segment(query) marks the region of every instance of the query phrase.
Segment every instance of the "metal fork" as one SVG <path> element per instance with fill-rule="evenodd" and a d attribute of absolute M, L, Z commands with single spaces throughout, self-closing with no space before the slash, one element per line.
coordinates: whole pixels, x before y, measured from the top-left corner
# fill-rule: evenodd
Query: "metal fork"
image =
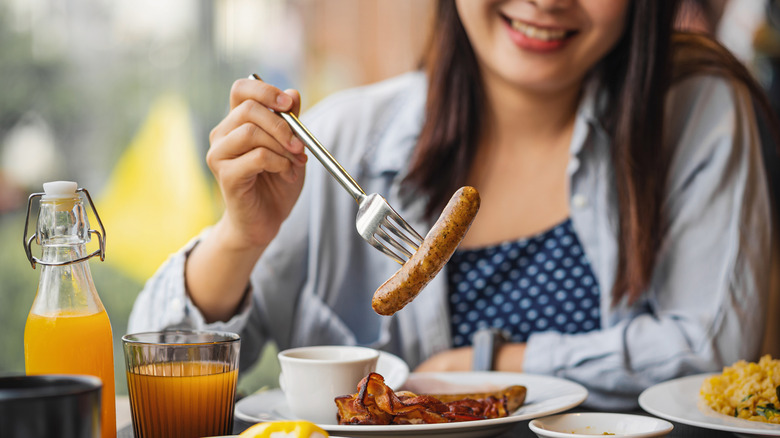
<path fill-rule="evenodd" d="M 300 121 L 295 115 L 289 112 L 275 112 L 286 121 L 296 135 L 329 172 L 355 200 L 359 205 L 356 220 L 356 227 L 359 234 L 371 245 L 399 263 L 403 265 L 422 244 L 423 237 L 410 226 L 389 204 L 383 197 L 376 193 L 367 194 L 329 152 L 311 133 Z M 258 75 L 254 74 L 249 78 L 261 80 Z"/>

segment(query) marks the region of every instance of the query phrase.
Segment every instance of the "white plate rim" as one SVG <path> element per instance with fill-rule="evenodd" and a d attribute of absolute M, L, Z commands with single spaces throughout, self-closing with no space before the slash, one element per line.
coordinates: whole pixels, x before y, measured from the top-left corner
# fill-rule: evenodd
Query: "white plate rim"
<path fill-rule="evenodd" d="M 704 407 L 709 413 L 700 408 L 704 403 L 700 400 L 699 391 L 704 380 L 719 373 L 705 373 L 674 379 L 654 385 L 642 392 L 638 399 L 640 407 L 649 413 L 668 420 L 696 427 L 760 436 L 780 436 L 780 425 L 757 422 L 741 419 L 733 418 Z"/>
<path fill-rule="evenodd" d="M 498 385 L 520 384 L 528 388 L 527 400 L 515 413 L 507 417 L 464 422 L 431 424 L 395 425 L 382 426 L 376 425 L 353 425 L 319 424 L 317 425 L 330 433 L 358 434 L 363 435 L 395 433 L 400 435 L 416 432 L 439 433 L 446 431 L 457 432 L 485 428 L 493 428 L 561 412 L 577 406 L 587 398 L 588 393 L 585 387 L 575 382 L 551 376 L 522 373 L 498 372 L 447 372 L 445 373 L 424 373 L 424 376 L 457 383 L 478 381 Z M 261 397 L 283 403 L 285 398 L 279 389 L 268 391 L 244 398 L 237 403 L 235 413 L 237 418 L 247 422 L 268 421 L 273 418 L 262 418 L 243 412 L 242 408 L 253 402 L 252 397 L 257 400 Z M 553 387 L 557 385 L 566 391 L 561 394 L 538 398 L 539 388 Z M 411 376 L 418 377 L 420 373 L 412 373 Z"/>

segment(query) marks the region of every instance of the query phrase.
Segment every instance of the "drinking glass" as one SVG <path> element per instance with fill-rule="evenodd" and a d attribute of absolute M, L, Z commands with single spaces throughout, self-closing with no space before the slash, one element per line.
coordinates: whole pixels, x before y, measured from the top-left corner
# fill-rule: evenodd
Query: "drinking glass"
<path fill-rule="evenodd" d="M 164 331 L 130 334 L 122 337 L 134 434 L 136 438 L 154 438 L 158 437 L 181 438 L 226 435 L 231 434 L 237 381 L 240 338 L 235 333 L 196 331 Z"/>

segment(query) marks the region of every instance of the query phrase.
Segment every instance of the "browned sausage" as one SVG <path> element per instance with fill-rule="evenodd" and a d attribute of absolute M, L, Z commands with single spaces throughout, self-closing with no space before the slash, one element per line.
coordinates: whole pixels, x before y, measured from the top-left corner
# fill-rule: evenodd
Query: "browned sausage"
<path fill-rule="evenodd" d="M 452 197 L 416 252 L 411 257 L 399 270 L 377 289 L 373 296 L 372 307 L 379 315 L 391 315 L 398 311 L 414 299 L 425 286 L 432 280 L 448 261 L 464 237 L 471 225 L 479 209 L 480 203 L 480 197 L 478 192 L 475 188 L 467 186 L 459 189 Z"/>
<path fill-rule="evenodd" d="M 523 405 L 526 397 L 527 387 L 520 385 L 514 385 L 495 391 L 479 393 L 434 394 L 425 394 L 433 397 L 445 403 L 466 399 L 480 400 L 492 397 L 499 399 L 505 398 L 507 402 L 507 409 L 510 414 Z"/>

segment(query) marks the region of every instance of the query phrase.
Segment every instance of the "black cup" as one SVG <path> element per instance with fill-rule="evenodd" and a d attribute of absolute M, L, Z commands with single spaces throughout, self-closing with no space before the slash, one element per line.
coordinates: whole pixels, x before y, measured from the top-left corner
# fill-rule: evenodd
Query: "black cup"
<path fill-rule="evenodd" d="M 101 381 L 98 377 L 75 375 L 36 375 L 34 376 L 16 376 L 0 377 L 0 435 L 10 438 L 45 437 L 70 438 L 100 438 Z"/>

